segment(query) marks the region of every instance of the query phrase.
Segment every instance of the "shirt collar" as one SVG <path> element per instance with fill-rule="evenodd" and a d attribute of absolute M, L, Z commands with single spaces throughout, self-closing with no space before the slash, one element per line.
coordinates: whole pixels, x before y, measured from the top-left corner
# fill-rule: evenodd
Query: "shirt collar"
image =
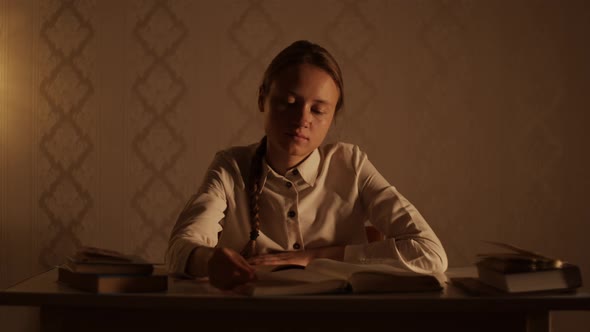
<path fill-rule="evenodd" d="M 297 166 L 289 170 L 288 173 L 293 174 L 298 172 L 301 177 L 305 182 L 311 186 L 314 185 L 318 175 L 320 162 L 321 161 L 320 154 L 317 147 L 304 161 Z M 269 173 L 272 173 L 278 175 L 268 164 L 264 158 L 263 161 L 263 170 L 261 180 L 261 188 L 263 188 L 266 182 Z"/>
<path fill-rule="evenodd" d="M 305 160 L 296 167 L 288 171 L 291 172 L 297 170 L 305 182 L 311 186 L 314 185 L 318 175 L 320 160 L 320 154 L 317 147 Z"/>

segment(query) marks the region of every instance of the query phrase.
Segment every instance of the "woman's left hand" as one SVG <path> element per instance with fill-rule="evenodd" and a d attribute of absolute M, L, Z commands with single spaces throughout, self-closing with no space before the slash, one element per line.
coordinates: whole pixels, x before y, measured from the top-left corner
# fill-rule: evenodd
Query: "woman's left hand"
<path fill-rule="evenodd" d="M 309 249 L 301 251 L 290 251 L 258 255 L 248 259 L 248 263 L 252 265 L 275 265 L 294 264 L 306 266 L 310 261 L 316 258 L 328 258 L 338 260 L 343 260 L 344 254 L 344 246 L 335 246 L 333 247 L 325 247 Z"/>

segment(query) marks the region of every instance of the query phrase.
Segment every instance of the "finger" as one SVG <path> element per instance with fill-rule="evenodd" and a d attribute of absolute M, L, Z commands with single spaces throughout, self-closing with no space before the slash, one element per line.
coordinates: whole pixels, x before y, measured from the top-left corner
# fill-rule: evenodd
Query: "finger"
<path fill-rule="evenodd" d="M 238 282 L 240 284 L 255 280 L 255 276 L 256 276 L 255 272 L 250 271 L 240 270 L 237 275 L 236 278 L 236 282 Z"/>
<path fill-rule="evenodd" d="M 232 289 L 238 286 L 246 284 L 248 282 L 255 280 L 255 275 L 253 274 L 249 274 L 248 272 L 240 270 L 234 270 L 227 282 L 225 286 L 225 289 Z"/>
<path fill-rule="evenodd" d="M 254 267 L 250 265 L 248 261 L 240 255 L 233 257 L 232 262 L 240 271 L 242 271 L 246 272 L 252 275 L 255 271 Z"/>
<path fill-rule="evenodd" d="M 248 263 L 239 253 L 235 251 L 230 249 L 224 248 L 224 259 L 231 267 L 232 265 L 232 270 L 237 269 L 239 270 L 250 271 L 254 272 L 254 268 L 249 265 Z"/>
<path fill-rule="evenodd" d="M 234 266 L 233 268 L 223 271 L 215 275 L 210 275 L 210 281 L 212 285 L 218 288 L 226 290 L 231 289 L 236 286 L 254 280 L 255 277 L 247 271 L 241 269 Z"/>
<path fill-rule="evenodd" d="M 233 257 L 231 261 L 233 266 L 233 273 L 236 279 L 240 282 L 245 282 L 253 280 L 255 277 L 255 268 L 248 263 L 241 255 L 238 254 Z"/>
<path fill-rule="evenodd" d="M 211 284 L 217 288 L 226 289 L 230 289 L 236 285 L 244 283 L 254 278 L 254 268 L 249 265 L 238 253 L 226 248 L 222 248 L 216 252 L 209 262 L 209 275 Z"/>

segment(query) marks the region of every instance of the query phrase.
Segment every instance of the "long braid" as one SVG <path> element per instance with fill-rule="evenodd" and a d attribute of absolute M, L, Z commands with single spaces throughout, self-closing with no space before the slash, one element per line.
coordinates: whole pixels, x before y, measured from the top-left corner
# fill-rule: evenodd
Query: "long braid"
<path fill-rule="evenodd" d="M 241 252 L 241 256 L 247 258 L 257 255 L 256 240 L 259 235 L 260 228 L 259 203 L 259 199 L 261 190 L 260 185 L 260 179 L 262 175 L 262 163 L 266 150 L 267 139 L 265 135 L 260 142 L 252 158 L 248 180 L 248 191 L 250 207 L 250 224 L 251 228 L 250 235 L 250 239 Z"/>

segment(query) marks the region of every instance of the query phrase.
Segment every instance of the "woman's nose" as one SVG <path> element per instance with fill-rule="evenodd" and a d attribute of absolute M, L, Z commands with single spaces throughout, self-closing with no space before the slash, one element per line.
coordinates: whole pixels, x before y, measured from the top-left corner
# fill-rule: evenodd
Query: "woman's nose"
<path fill-rule="evenodd" d="M 312 114 L 310 108 L 304 105 L 297 107 L 296 111 L 295 112 L 293 120 L 294 120 L 294 124 L 298 125 L 300 127 L 304 127 L 306 128 L 310 126 L 312 121 Z"/>

